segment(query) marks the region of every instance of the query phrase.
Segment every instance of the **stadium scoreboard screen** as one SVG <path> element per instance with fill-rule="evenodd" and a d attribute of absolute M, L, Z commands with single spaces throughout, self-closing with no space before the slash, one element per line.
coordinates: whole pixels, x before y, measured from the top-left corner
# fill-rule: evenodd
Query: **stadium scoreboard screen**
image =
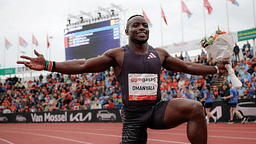
<path fill-rule="evenodd" d="M 113 48 L 120 47 L 120 32 L 119 19 L 110 19 L 112 20 L 108 20 L 100 22 L 87 25 L 79 26 L 75 27 L 77 28 L 69 29 L 64 35 L 64 42 L 65 48 L 66 60 L 82 59 L 86 59 L 90 58 L 95 57 L 102 54 L 106 51 Z"/>

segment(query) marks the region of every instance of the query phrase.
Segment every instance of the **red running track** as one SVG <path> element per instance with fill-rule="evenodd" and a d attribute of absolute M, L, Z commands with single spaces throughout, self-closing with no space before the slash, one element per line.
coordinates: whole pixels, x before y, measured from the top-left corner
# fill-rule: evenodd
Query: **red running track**
<path fill-rule="evenodd" d="M 121 137 L 122 123 L 36 123 L 30 123 L 26 124 L 0 124 L 0 144 L 81 144 L 117 144 L 121 141 Z M 237 124 L 239 123 L 230 125 L 225 123 L 219 123 L 215 124 L 208 124 L 208 144 L 256 144 L 256 123 Z M 167 143 L 180 144 L 189 143 L 186 134 L 186 124 L 184 124 L 172 129 L 166 130 L 154 130 L 148 129 L 148 144 L 163 144 Z"/>

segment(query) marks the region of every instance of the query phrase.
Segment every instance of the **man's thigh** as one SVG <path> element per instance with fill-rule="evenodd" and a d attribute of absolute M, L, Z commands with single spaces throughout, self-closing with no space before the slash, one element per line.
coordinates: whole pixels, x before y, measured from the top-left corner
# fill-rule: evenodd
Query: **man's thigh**
<path fill-rule="evenodd" d="M 193 100 L 185 99 L 183 99 L 179 98 L 181 99 L 176 99 L 170 100 L 167 106 L 166 107 L 164 118 L 164 122 L 167 127 L 172 128 L 177 126 L 185 122 L 194 117 L 199 115 L 203 115 L 203 107 L 201 103 L 197 101 Z"/>
<path fill-rule="evenodd" d="M 168 105 L 169 101 L 161 101 L 157 103 L 153 108 L 154 111 L 149 123 L 148 127 L 152 129 L 167 129 L 170 128 L 166 126 L 164 122 L 164 118 L 167 105 Z"/>

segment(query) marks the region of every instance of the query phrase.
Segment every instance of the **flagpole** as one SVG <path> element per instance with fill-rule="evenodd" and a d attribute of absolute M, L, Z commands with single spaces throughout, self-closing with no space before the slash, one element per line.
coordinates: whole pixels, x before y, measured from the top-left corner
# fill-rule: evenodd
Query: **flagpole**
<path fill-rule="evenodd" d="M 49 59 L 50 61 L 51 59 L 51 49 L 49 44 Z M 48 38 L 48 40 L 50 44 L 50 42 Z"/>
<path fill-rule="evenodd" d="M 182 43 L 184 40 L 184 34 L 183 27 L 183 23 L 182 10 L 182 0 L 181 1 L 181 22 L 182 36 Z"/>
<path fill-rule="evenodd" d="M 254 19 L 254 23 L 256 29 L 256 22 L 255 9 L 255 5 L 254 0 L 252 0 L 253 2 L 253 7 Z"/>
<path fill-rule="evenodd" d="M 3 67 L 5 70 L 5 49 L 8 47 L 5 47 L 4 50 L 4 58 Z M 5 39 L 5 44 L 6 42 L 6 37 Z"/>
<path fill-rule="evenodd" d="M 162 24 L 162 7 L 160 2 L 160 6 L 161 10 L 160 9 L 161 15 L 160 19 L 161 31 L 161 48 L 163 48 L 163 37 Z"/>
<path fill-rule="evenodd" d="M 32 32 L 32 53 L 31 57 L 33 58 L 33 36 L 34 36 Z"/>
<path fill-rule="evenodd" d="M 46 59 L 48 59 L 48 45 L 47 47 L 48 44 L 47 42 L 46 48 Z M 48 30 L 47 32 L 47 41 L 48 43 Z"/>
<path fill-rule="evenodd" d="M 228 32 L 230 31 L 229 28 L 229 18 L 228 9 L 228 5 L 227 0 L 226 0 L 226 4 L 227 16 L 227 20 Z"/>
<path fill-rule="evenodd" d="M 19 49 L 20 42 L 20 37 L 19 35 L 18 42 L 18 62 L 19 60 L 20 55 L 19 57 L 20 47 Z M 18 64 L 17 65 L 18 67 Z"/>
<path fill-rule="evenodd" d="M 33 58 L 33 42 L 34 36 L 32 32 L 32 53 L 31 57 Z M 32 79 L 32 70 L 30 70 L 30 79 Z"/>
<path fill-rule="evenodd" d="M 254 0 L 252 0 L 253 2 L 253 6 L 254 20 L 254 26 L 256 29 L 256 23 L 255 10 L 255 5 Z M 255 56 L 256 54 L 256 50 L 255 41 L 255 37 L 253 40 L 253 56 Z"/>
<path fill-rule="evenodd" d="M 205 5 L 204 7 L 205 3 L 204 5 L 204 0 L 203 1 L 203 9 L 204 21 L 204 27 L 205 37 L 206 39 L 206 27 L 205 14 Z"/>

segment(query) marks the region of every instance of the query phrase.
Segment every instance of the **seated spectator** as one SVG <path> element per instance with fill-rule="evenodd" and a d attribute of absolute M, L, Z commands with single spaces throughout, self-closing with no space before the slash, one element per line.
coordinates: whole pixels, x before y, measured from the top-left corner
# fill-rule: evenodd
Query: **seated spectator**
<path fill-rule="evenodd" d="M 91 109 L 101 109 L 102 108 L 100 104 L 99 103 L 98 99 L 95 99 L 93 102 L 92 100 Z"/>
<path fill-rule="evenodd" d="M 211 79 L 210 84 L 211 84 L 217 81 L 217 75 L 215 73 Z"/>
<path fill-rule="evenodd" d="M 114 104 L 112 99 L 110 99 L 108 100 L 108 104 L 107 108 L 115 108 Z"/>
<path fill-rule="evenodd" d="M 241 96 L 240 97 L 243 99 L 250 99 L 251 98 L 248 93 L 248 90 L 244 90 L 244 93 L 239 95 Z"/>
<path fill-rule="evenodd" d="M 246 56 L 248 59 L 252 59 L 253 57 L 252 53 L 250 52 L 252 51 L 247 51 Z"/>
<path fill-rule="evenodd" d="M 190 91 L 190 96 L 192 100 L 197 100 L 196 94 L 196 90 L 193 86 Z"/>
<path fill-rule="evenodd" d="M 168 91 L 166 92 L 167 96 L 166 94 L 166 99 L 169 100 L 173 99 L 173 97 L 170 91 Z"/>
<path fill-rule="evenodd" d="M 182 94 L 182 98 L 191 99 L 192 99 L 190 96 L 190 91 L 188 86 L 184 87 L 184 92 Z"/>
<path fill-rule="evenodd" d="M 247 69 L 246 71 L 245 69 L 244 74 L 242 77 L 241 81 L 244 82 L 248 80 L 249 82 L 253 82 L 251 81 L 252 79 L 252 77 L 250 73 L 248 73 Z"/>
<path fill-rule="evenodd" d="M 248 83 L 248 85 L 246 89 L 248 90 L 248 94 L 251 98 L 255 98 L 255 89 L 256 88 L 252 87 L 251 83 Z"/>

